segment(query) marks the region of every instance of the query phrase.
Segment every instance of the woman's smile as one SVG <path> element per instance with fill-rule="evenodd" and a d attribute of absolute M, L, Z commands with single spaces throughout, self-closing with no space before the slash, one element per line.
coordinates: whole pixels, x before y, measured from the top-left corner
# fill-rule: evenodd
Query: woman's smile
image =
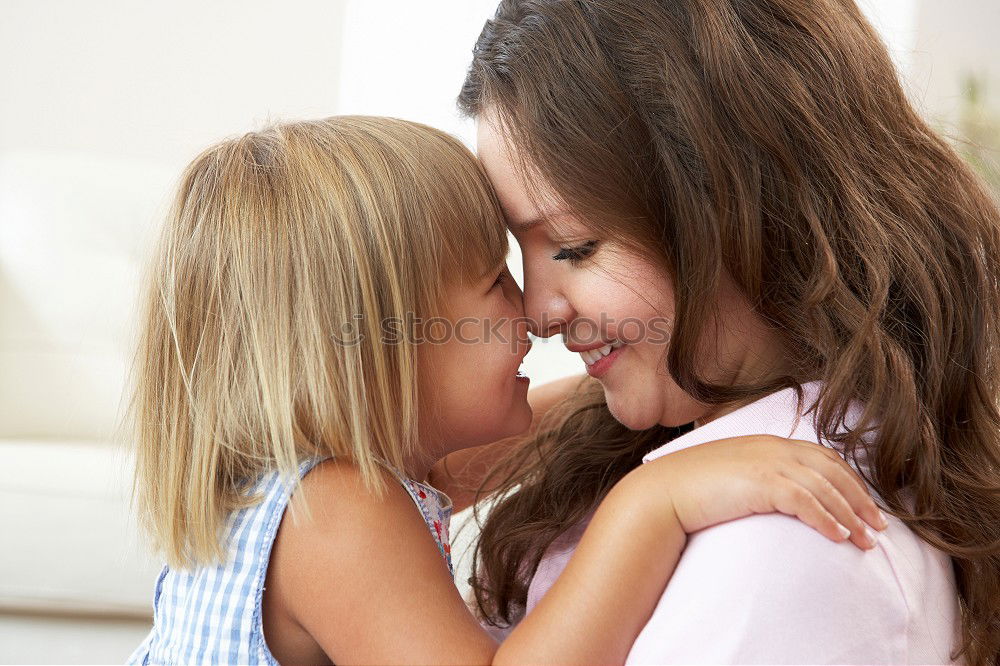
<path fill-rule="evenodd" d="M 626 343 L 616 340 L 612 342 L 583 347 L 567 344 L 569 350 L 580 354 L 582 360 L 584 361 L 587 373 L 594 378 L 600 378 L 606 374 L 625 349 Z"/>

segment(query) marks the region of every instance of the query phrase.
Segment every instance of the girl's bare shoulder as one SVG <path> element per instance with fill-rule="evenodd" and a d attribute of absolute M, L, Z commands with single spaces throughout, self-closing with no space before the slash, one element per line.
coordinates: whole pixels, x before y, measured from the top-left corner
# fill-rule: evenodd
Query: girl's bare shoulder
<path fill-rule="evenodd" d="M 402 485 L 389 471 L 381 472 L 382 492 L 365 484 L 360 469 L 348 463 L 328 461 L 318 464 L 303 480 L 281 522 L 270 561 L 266 594 L 276 620 L 272 626 L 284 627 L 284 634 L 320 650 L 335 662 L 382 663 L 488 663 L 494 647 L 467 609 L 455 587 L 450 572 L 419 511 Z"/>
<path fill-rule="evenodd" d="M 330 458 L 319 463 L 303 477 L 293 494 L 281 528 L 287 532 L 311 533 L 315 536 L 331 530 L 337 534 L 343 534 L 346 528 L 362 529 L 369 521 L 376 520 L 380 524 L 398 521 L 423 525 L 422 521 L 406 491 L 398 480 L 387 470 L 379 468 L 376 472 L 375 484 L 367 484 L 361 469 L 352 462 Z"/>

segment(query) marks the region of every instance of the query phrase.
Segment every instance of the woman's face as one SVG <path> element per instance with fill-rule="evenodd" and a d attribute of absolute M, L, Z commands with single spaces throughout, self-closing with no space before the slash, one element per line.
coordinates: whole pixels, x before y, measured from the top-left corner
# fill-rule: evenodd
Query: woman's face
<path fill-rule="evenodd" d="M 534 202 L 518 172 L 516 154 L 487 119 L 479 123 L 478 154 L 500 198 L 509 228 L 520 245 L 523 257 L 525 313 L 535 334 L 545 337 L 561 332 L 568 350 L 579 352 L 586 371 L 602 383 L 609 409 L 618 421 L 632 429 L 646 429 L 657 424 L 675 426 L 716 416 L 721 412 L 696 401 L 679 388 L 666 369 L 666 356 L 674 315 L 674 292 L 668 275 L 658 266 L 612 239 L 595 237 L 582 220 L 548 202 Z M 751 350 L 762 348 L 760 325 L 736 296 L 727 297 L 721 306 L 729 315 L 705 348 L 714 350 L 713 358 L 699 370 L 715 381 L 733 381 L 766 356 Z"/>

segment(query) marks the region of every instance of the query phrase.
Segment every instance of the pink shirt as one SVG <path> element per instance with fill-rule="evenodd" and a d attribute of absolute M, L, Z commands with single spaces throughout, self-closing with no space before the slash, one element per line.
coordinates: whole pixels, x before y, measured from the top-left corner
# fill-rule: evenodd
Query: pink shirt
<path fill-rule="evenodd" d="M 691 534 L 677 567 L 652 616 L 631 649 L 626 663 L 641 664 L 694 663 L 736 663 L 947 664 L 950 652 L 958 643 L 958 600 L 950 558 L 918 538 L 900 520 L 888 515 L 889 528 L 879 534 L 876 548 L 865 552 L 848 543 L 833 543 L 797 519 L 781 514 L 764 514 L 729 522 Z M 799 417 L 795 391 L 788 389 L 769 396 L 693 430 L 647 455 L 644 462 L 693 446 L 728 437 L 753 434 L 771 434 L 819 442 L 812 416 Z M 583 531 L 577 526 L 556 541 L 543 557 L 528 591 L 527 608 L 529 613 L 564 568 Z M 813 405 L 818 394 L 819 383 L 804 386 L 805 406 Z M 848 425 L 857 420 L 857 406 L 848 414 Z"/>

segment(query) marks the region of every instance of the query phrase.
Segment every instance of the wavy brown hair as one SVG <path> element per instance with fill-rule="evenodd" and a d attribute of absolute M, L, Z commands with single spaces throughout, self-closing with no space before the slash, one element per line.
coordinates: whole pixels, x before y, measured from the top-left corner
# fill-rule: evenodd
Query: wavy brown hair
<path fill-rule="evenodd" d="M 524 157 L 526 177 L 538 176 L 600 236 L 652 249 L 674 282 L 676 315 L 665 366 L 679 386 L 699 402 L 725 405 L 819 378 L 825 384 L 817 411 L 821 437 L 842 443 L 849 457 L 868 459 L 862 471 L 887 508 L 925 541 L 952 556 L 962 611 L 962 653 L 970 664 L 996 663 L 1000 657 L 1000 333 L 1000 212 L 981 182 L 909 104 L 885 47 L 852 0 L 504 0 L 479 37 L 458 104 L 468 116 L 489 116 Z M 548 422 L 508 468 L 501 494 L 483 527 L 473 584 L 482 613 L 497 624 L 513 621 L 523 608 L 528 580 L 547 546 L 568 526 L 581 519 L 647 449 L 672 435 L 665 429 L 636 433 L 616 424 L 594 389 L 585 389 Z M 699 376 L 695 353 L 712 316 L 722 275 L 731 279 L 761 317 L 783 335 L 790 374 L 753 385 L 715 386 Z M 846 430 L 842 421 L 849 403 L 856 400 L 867 406 L 856 429 Z"/>

